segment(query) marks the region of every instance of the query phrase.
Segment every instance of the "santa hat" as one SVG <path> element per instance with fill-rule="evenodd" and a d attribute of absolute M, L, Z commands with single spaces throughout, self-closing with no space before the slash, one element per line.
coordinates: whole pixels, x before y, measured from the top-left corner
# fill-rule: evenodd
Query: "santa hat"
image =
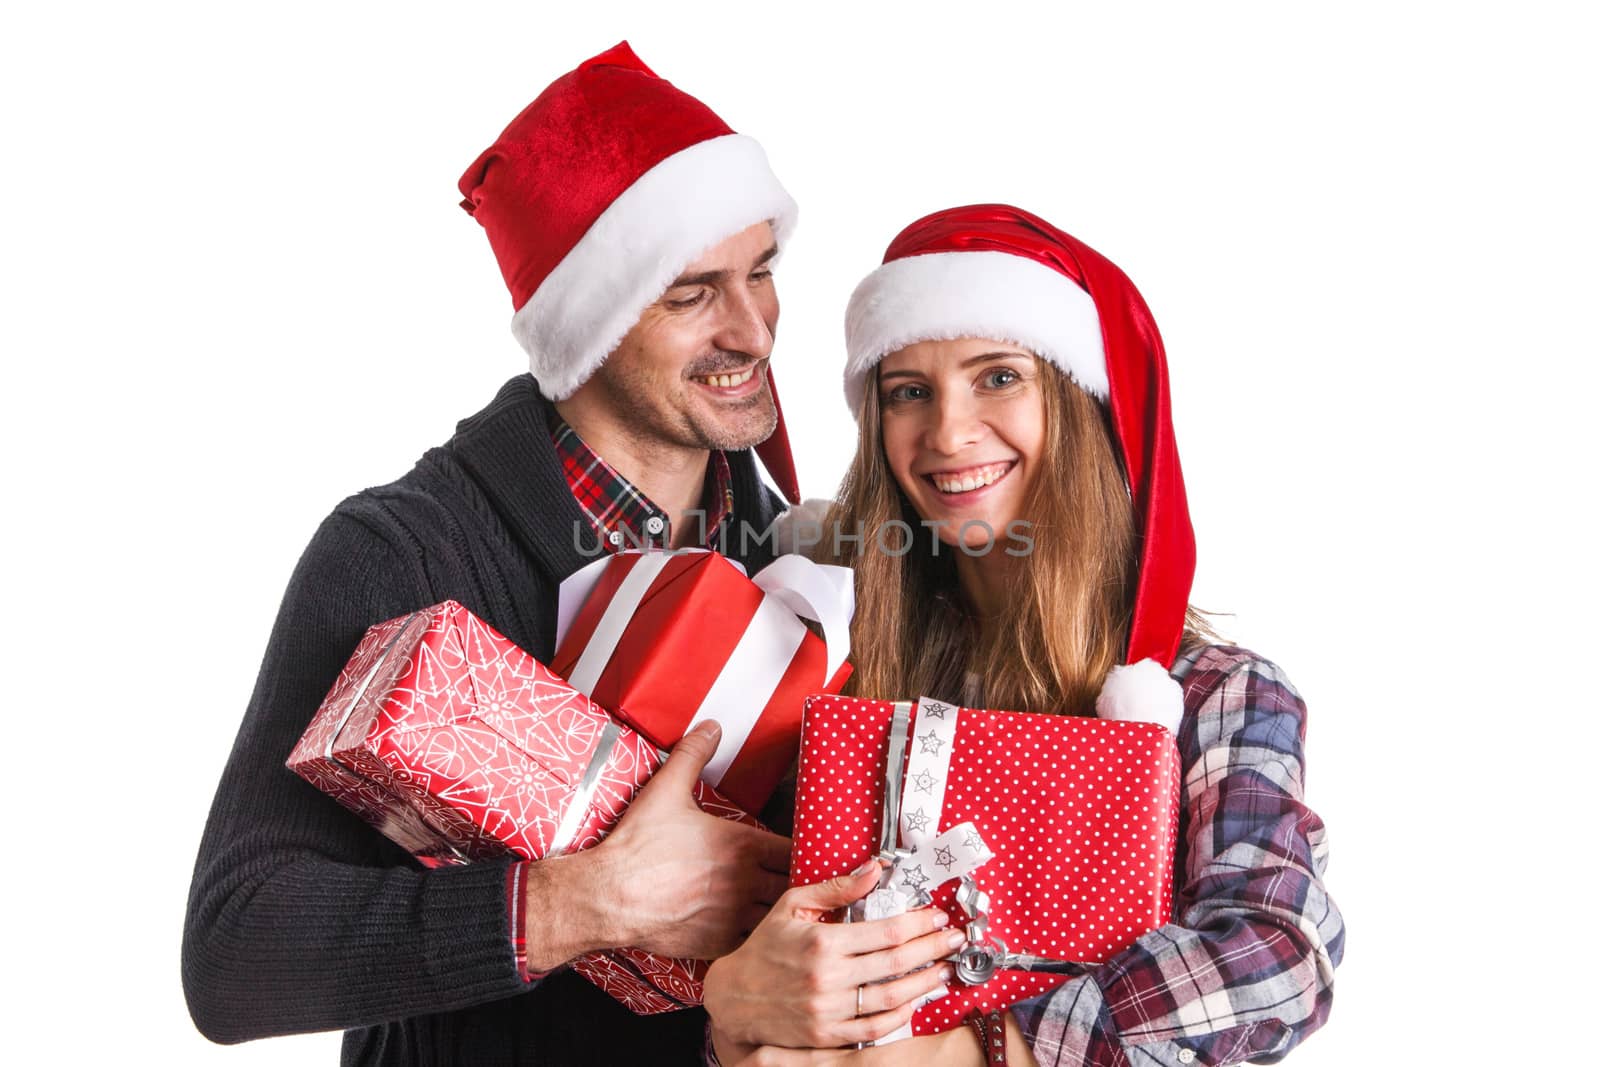
<path fill-rule="evenodd" d="M 1139 569 L 1126 663 L 1112 670 L 1095 704 L 1101 718 L 1155 720 L 1175 729 L 1182 712 L 1182 691 L 1168 673 L 1180 646 L 1195 563 L 1195 546 L 1172 426 L 1164 349 L 1153 318 L 1138 291 L 1120 269 L 1086 245 L 1034 215 L 1010 206 L 989 204 L 947 209 L 911 223 L 889 246 L 882 265 L 858 285 L 847 308 L 845 392 L 858 419 L 869 372 L 885 356 L 918 341 L 965 338 L 1000 339 L 1032 350 L 1110 408 L 1112 432 L 1122 457 L 1139 529 Z"/>
<path fill-rule="evenodd" d="M 683 269 L 711 247 L 753 225 L 769 221 L 780 250 L 792 231 L 798 208 L 774 176 L 759 143 L 734 131 L 704 104 L 655 74 L 622 42 L 555 81 L 515 119 L 461 177 L 462 207 L 484 227 L 514 302 L 513 332 L 529 355 L 532 373 L 547 399 L 564 400 L 582 386 Z M 797 501 L 798 488 L 780 407 L 777 430 L 757 451 L 786 496 Z"/>

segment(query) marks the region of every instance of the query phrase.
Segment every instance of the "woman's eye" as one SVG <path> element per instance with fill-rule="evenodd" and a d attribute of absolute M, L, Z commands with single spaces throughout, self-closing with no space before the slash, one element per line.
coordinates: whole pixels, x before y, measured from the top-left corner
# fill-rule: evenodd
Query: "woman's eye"
<path fill-rule="evenodd" d="M 1014 370 L 1003 368 L 992 370 L 985 378 L 985 384 L 992 388 L 1004 388 L 1022 380 L 1021 375 Z"/>
<path fill-rule="evenodd" d="M 924 385 L 906 384 L 891 388 L 884 397 L 889 404 L 894 404 L 925 399 L 929 393 Z"/>

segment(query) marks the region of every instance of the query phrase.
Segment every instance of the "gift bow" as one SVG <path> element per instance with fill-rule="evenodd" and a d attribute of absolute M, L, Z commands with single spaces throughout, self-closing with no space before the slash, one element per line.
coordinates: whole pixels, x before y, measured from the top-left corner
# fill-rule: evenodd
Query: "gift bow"
<path fill-rule="evenodd" d="M 880 881 L 880 886 L 863 901 L 857 917 L 869 919 L 893 916 L 929 902 L 933 890 L 950 881 L 967 877 L 994 856 L 972 821 L 964 822 L 938 833 L 955 739 L 959 707 L 925 697 L 917 701 L 914 729 L 909 702 L 897 702 L 891 727 L 886 784 L 883 837 L 879 855 L 892 863 Z M 901 756 L 910 744 L 904 779 L 900 779 Z M 896 847 L 895 830 L 906 847 Z"/>
<path fill-rule="evenodd" d="M 802 555 L 782 555 L 751 579 L 765 596 L 735 649 L 696 710 L 684 732 L 705 719 L 716 719 L 723 729 L 718 749 L 702 773 L 702 779 L 715 787 L 727 773 L 807 633 L 795 616 L 819 623 L 826 651 L 826 680 L 833 678 L 849 654 L 849 627 L 854 608 L 853 573 L 845 567 L 818 564 Z M 657 576 L 674 555 L 707 549 L 683 549 L 674 551 L 646 550 L 615 554 L 639 556 L 613 596 L 567 680 L 577 690 L 590 696 L 632 617 Z M 560 647 L 573 620 L 614 557 L 608 556 L 585 566 L 563 581 L 559 589 L 556 646 Z M 746 568 L 734 561 L 727 560 L 743 574 Z"/>

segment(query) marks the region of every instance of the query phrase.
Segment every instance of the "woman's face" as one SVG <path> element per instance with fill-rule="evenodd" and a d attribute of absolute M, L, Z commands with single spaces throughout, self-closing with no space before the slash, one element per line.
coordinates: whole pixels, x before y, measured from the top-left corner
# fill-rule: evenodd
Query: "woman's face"
<path fill-rule="evenodd" d="M 1012 344 L 982 339 L 919 342 L 885 357 L 878 366 L 881 435 L 888 462 L 896 480 L 923 521 L 939 523 L 938 536 L 943 543 L 975 549 L 1006 537 L 1008 524 L 1021 518 L 1026 491 L 1042 462 L 1046 435 L 1040 362 L 1026 349 Z"/>

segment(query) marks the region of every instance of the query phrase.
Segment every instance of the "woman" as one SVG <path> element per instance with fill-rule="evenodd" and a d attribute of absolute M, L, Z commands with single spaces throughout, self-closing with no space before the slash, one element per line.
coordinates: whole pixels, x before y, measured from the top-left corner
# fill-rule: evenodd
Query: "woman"
<path fill-rule="evenodd" d="M 1232 1063 L 1284 1053 L 1325 1019 L 1344 938 L 1341 918 L 1322 887 L 1322 823 L 1300 802 L 1304 705 L 1276 667 L 1246 651 L 1217 644 L 1187 608 L 1194 545 L 1171 426 L 1163 345 L 1140 295 L 1115 265 L 1043 220 L 1012 207 L 983 205 L 938 212 L 908 226 L 852 298 L 847 320 L 846 394 L 860 422 L 860 446 L 822 540 L 857 573 L 855 693 L 883 699 L 931 694 L 972 706 L 1164 720 L 1175 728 L 1185 765 L 1174 921 L 1092 972 L 976 1027 L 847 1053 L 837 1046 L 885 1037 L 907 1022 L 919 998 L 949 978 L 943 960 L 958 940 L 934 909 L 850 926 L 818 923 L 824 912 L 861 897 L 877 884 L 877 868 L 787 893 L 739 950 L 711 966 L 705 987 L 713 1041 L 722 1063 L 984 1063 L 1003 1031 L 1014 1063 L 1027 1048 L 1045 1063 L 1125 1064 L 1136 1047 L 1153 1063 Z"/>

